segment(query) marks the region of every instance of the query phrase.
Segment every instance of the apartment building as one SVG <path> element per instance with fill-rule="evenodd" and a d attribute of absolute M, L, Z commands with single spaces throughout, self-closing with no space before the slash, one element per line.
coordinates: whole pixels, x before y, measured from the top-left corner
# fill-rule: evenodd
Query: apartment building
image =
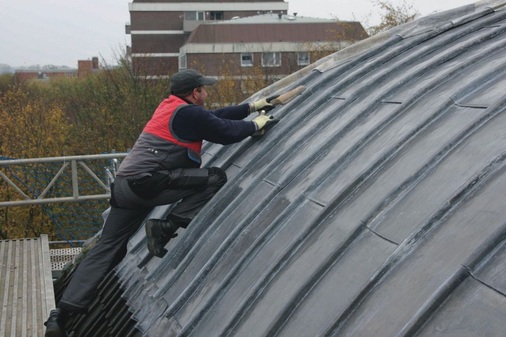
<path fill-rule="evenodd" d="M 365 30 L 359 23 L 341 23 L 332 20 L 305 18 L 301 13 L 288 15 L 289 3 L 281 0 L 247 1 L 221 1 L 134 0 L 129 5 L 131 23 L 126 26 L 127 33 L 131 35 L 131 44 L 130 53 L 134 67 L 152 78 L 164 77 L 188 66 L 202 65 L 208 71 L 217 71 L 216 62 L 222 63 L 231 60 L 245 67 L 261 64 L 270 68 L 269 72 L 278 75 L 287 74 L 313 61 L 307 51 L 310 43 L 322 49 L 340 42 L 342 46 L 367 37 Z"/>
<path fill-rule="evenodd" d="M 190 34 L 199 24 L 211 21 L 218 21 L 229 20 L 235 17 L 242 17 L 255 15 L 266 12 L 286 12 L 289 4 L 281 0 L 243 1 L 234 0 L 224 1 L 211 0 L 205 1 L 145 0 L 134 0 L 129 6 L 131 23 L 125 28 L 131 36 L 131 57 L 135 67 L 142 67 L 143 71 L 154 76 L 161 76 L 172 73 L 178 70 L 179 49 L 185 44 Z"/>

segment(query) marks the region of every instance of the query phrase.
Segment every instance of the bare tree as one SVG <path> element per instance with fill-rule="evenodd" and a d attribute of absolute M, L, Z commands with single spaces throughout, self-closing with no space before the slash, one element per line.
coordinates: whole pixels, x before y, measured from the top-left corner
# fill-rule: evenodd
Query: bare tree
<path fill-rule="evenodd" d="M 408 4 L 405 0 L 399 5 L 394 5 L 388 0 L 371 0 L 373 6 L 378 7 L 381 12 L 381 20 L 379 24 L 374 26 L 371 26 L 366 29 L 369 35 L 372 36 L 389 29 L 394 27 L 411 21 L 418 17 L 420 14 L 413 6 L 412 4 Z"/>

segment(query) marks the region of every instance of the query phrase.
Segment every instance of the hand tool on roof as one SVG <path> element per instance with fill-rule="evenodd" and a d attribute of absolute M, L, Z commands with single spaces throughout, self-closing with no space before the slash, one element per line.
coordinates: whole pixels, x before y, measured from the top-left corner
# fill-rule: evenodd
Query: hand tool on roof
<path fill-rule="evenodd" d="M 250 104 L 250 113 L 257 111 L 259 112 L 262 111 L 267 112 L 271 110 L 276 106 L 272 104 L 271 103 L 272 100 L 279 97 L 279 95 L 274 95 L 276 96 L 266 97 L 268 98 L 263 98 Z"/>
<path fill-rule="evenodd" d="M 282 105 L 286 104 L 292 100 L 297 96 L 301 94 L 306 90 L 305 86 L 302 85 L 295 88 L 272 99 L 269 103 L 275 106 L 276 105 Z"/>
<path fill-rule="evenodd" d="M 305 86 L 300 86 L 287 92 L 279 95 L 275 95 L 265 98 L 263 98 L 250 104 L 250 112 L 258 111 L 262 111 L 267 112 L 271 110 L 278 105 L 283 105 L 291 101 L 291 100 L 306 90 Z"/>

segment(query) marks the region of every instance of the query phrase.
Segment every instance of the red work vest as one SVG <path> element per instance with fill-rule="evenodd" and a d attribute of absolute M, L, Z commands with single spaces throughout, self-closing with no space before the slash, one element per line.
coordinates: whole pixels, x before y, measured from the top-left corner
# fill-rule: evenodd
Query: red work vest
<path fill-rule="evenodd" d="M 152 134 L 170 142 L 186 148 L 196 153 L 200 158 L 202 145 L 202 141 L 186 141 L 179 138 L 171 132 L 172 128 L 172 118 L 177 111 L 182 107 L 189 104 L 186 101 L 174 95 L 170 95 L 167 99 L 163 100 L 162 102 L 155 111 L 152 117 L 143 130 L 145 132 Z"/>

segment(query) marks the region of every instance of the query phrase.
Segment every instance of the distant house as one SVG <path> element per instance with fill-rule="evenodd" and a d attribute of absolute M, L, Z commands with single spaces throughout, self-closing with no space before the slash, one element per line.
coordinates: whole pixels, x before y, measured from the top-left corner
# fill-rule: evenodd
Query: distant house
<path fill-rule="evenodd" d="M 99 61 L 98 57 L 94 57 L 90 60 L 78 60 L 78 68 L 65 68 L 53 67 L 55 68 L 17 69 L 15 72 L 15 76 L 18 81 L 35 80 L 33 79 L 43 80 L 47 80 L 52 78 L 63 77 L 75 77 L 82 78 L 90 74 L 99 70 Z"/>
<path fill-rule="evenodd" d="M 94 57 L 90 60 L 78 60 L 78 66 L 77 75 L 80 79 L 90 74 L 99 70 L 100 69 L 98 57 Z"/>
<path fill-rule="evenodd" d="M 339 42 L 346 44 L 368 37 L 360 23 L 338 23 L 334 20 L 312 19 L 294 15 L 288 16 L 288 3 L 280 0 L 262 1 L 215 1 L 186 2 L 166 1 L 148 2 L 135 0 L 129 5 L 131 21 L 127 26 L 125 31 L 131 35 L 131 55 L 133 64 L 136 69 L 142 69 L 144 73 L 154 78 L 165 77 L 195 62 L 204 65 L 206 69 L 215 71 L 215 63 L 230 60 L 239 61 L 246 67 L 256 63 L 280 69 L 271 69 L 276 75 L 286 74 L 312 62 L 303 45 L 309 42 L 329 44 Z"/>
<path fill-rule="evenodd" d="M 220 76 L 225 70 L 232 75 L 239 75 L 247 73 L 247 68 L 254 67 L 261 67 L 263 75 L 270 77 L 273 81 L 292 73 L 314 62 L 316 57 L 334 52 L 350 45 L 369 36 L 359 22 L 343 22 L 326 19 L 311 18 L 280 14 L 270 13 L 214 23 L 204 23 L 198 26 L 189 37 L 185 45 L 180 50 L 179 68 L 204 68 L 207 76 Z"/>
<path fill-rule="evenodd" d="M 69 68 L 67 69 L 17 69 L 15 72 L 15 78 L 19 81 L 25 81 L 34 79 L 43 80 L 47 80 L 51 78 L 62 77 L 76 77 L 77 73 L 76 69 Z"/>

